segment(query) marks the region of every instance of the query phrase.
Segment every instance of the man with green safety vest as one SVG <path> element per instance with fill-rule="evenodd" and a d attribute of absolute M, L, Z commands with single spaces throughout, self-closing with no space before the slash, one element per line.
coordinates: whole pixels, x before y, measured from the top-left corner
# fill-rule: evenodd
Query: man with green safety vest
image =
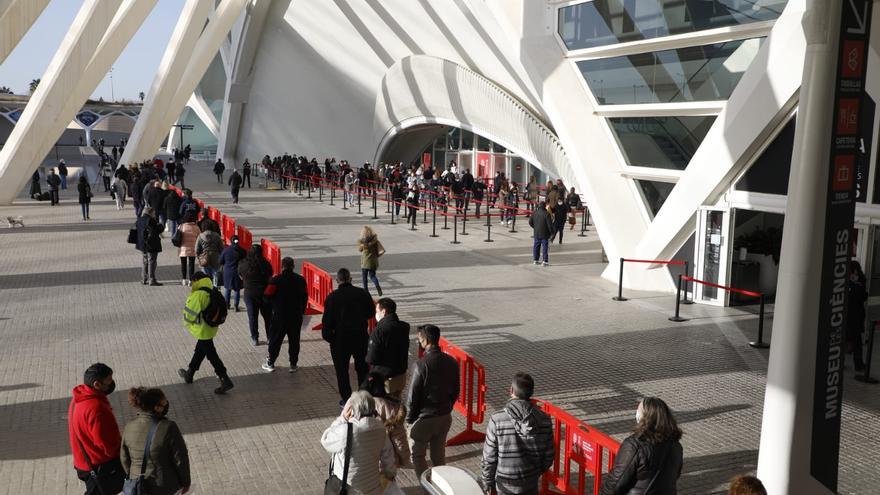
<path fill-rule="evenodd" d="M 184 325 L 197 340 L 194 353 L 187 369 L 178 369 L 178 374 L 188 384 L 192 383 L 194 375 L 199 368 L 203 360 L 207 357 L 220 381 L 220 386 L 213 391 L 217 394 L 224 394 L 234 386 L 228 375 L 225 367 L 216 350 L 213 340 L 217 333 L 220 324 L 225 321 L 226 311 L 226 303 L 222 295 L 214 289 L 211 278 L 202 272 L 196 272 L 191 279 L 192 285 L 191 292 L 187 299 L 183 312 Z M 219 305 L 215 298 L 219 296 L 222 301 Z"/>

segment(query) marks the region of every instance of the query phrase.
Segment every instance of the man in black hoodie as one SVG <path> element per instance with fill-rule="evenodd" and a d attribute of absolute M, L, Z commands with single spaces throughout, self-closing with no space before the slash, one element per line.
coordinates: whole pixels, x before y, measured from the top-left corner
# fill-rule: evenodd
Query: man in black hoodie
<path fill-rule="evenodd" d="M 380 298 L 376 304 L 376 319 L 378 323 L 375 329 L 370 336 L 366 358 L 366 362 L 371 366 L 371 370 L 381 375 L 385 381 L 385 391 L 399 401 L 406 382 L 406 373 L 408 365 L 409 337 L 410 325 L 399 319 L 396 313 L 396 304 L 391 298 Z"/>
<path fill-rule="evenodd" d="M 481 466 L 483 487 L 488 493 L 495 492 L 499 494 L 538 494 L 541 475 L 553 464 L 555 457 L 552 423 L 548 415 L 534 406 L 530 400 L 534 391 L 534 382 L 531 376 L 525 373 L 516 373 L 510 389 L 511 399 L 503 409 L 491 415 L 487 427 Z"/>
<path fill-rule="evenodd" d="M 229 178 L 228 183 L 230 187 L 231 194 L 234 204 L 237 204 L 239 201 L 239 193 L 243 180 L 236 167 L 234 168 L 232 173 Z"/>

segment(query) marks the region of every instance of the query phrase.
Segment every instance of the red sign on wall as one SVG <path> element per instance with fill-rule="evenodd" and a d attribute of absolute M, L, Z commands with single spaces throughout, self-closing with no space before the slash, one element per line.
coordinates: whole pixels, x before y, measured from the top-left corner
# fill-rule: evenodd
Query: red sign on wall
<path fill-rule="evenodd" d="M 476 160 L 478 176 L 489 177 L 494 177 L 494 172 L 491 159 L 491 154 L 487 153 L 476 153 Z"/>

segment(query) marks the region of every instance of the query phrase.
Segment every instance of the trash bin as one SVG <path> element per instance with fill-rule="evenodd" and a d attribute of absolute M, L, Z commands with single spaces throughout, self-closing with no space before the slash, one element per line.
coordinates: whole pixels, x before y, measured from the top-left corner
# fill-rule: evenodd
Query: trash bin
<path fill-rule="evenodd" d="M 439 467 L 430 468 L 422 474 L 420 481 L 423 488 L 431 495 L 483 495 L 483 491 L 475 476 L 469 470 L 451 466 L 437 466 Z"/>

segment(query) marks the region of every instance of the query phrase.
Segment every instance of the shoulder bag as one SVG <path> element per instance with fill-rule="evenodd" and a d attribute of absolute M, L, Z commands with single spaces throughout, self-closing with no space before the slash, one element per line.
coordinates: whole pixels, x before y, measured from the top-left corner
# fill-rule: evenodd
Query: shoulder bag
<path fill-rule="evenodd" d="M 183 234 L 182 230 L 178 227 L 174 234 L 171 238 L 171 242 L 174 247 L 180 247 L 182 243 L 183 239 Z"/>
<path fill-rule="evenodd" d="M 348 491 L 347 480 L 351 454 L 353 431 L 353 423 L 347 422 L 347 436 L 344 457 L 343 479 L 341 480 L 333 473 L 333 464 L 332 459 L 329 470 L 329 476 L 325 483 L 324 495 L 347 495 Z"/>
<path fill-rule="evenodd" d="M 148 433 L 145 444 L 140 474 L 137 478 L 131 479 L 130 477 L 124 481 L 123 488 L 123 495 L 145 495 L 147 491 L 144 485 L 144 477 L 153 437 L 157 428 L 159 421 L 157 418 L 153 418 L 151 427 Z"/>
<path fill-rule="evenodd" d="M 118 458 L 107 463 L 97 466 L 93 465 L 74 427 L 74 436 L 78 446 L 89 468 L 89 477 L 86 482 L 87 492 L 93 487 L 99 495 L 110 495 L 119 493 L 122 490 L 125 479 L 124 471 Z M 71 409 L 70 420 L 73 420 L 75 406 L 75 402 Z"/>
<path fill-rule="evenodd" d="M 645 488 L 643 493 L 647 494 L 653 485 L 656 480 L 662 472 L 665 466 L 666 460 L 671 449 L 671 444 L 667 443 L 660 461 L 658 468 L 655 472 L 646 488 Z"/>

